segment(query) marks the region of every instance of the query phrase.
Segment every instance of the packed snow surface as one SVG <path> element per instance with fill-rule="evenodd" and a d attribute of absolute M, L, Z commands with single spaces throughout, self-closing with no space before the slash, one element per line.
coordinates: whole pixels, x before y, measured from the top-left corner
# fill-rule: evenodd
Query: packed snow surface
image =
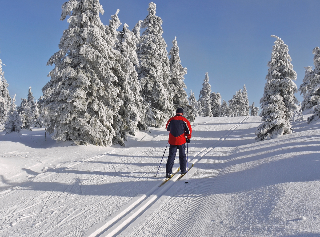
<path fill-rule="evenodd" d="M 199 117 L 193 124 L 193 137 L 188 149 L 189 166 L 194 165 L 187 175 L 180 180 L 174 178 L 159 188 L 165 176 L 165 165 L 168 152 L 166 148 L 168 133 L 162 128 L 151 128 L 149 132 L 140 132 L 134 137 L 130 137 L 125 147 L 117 146 L 108 147 L 86 146 L 76 146 L 69 142 L 55 142 L 47 135 L 45 140 L 45 129 L 22 130 L 20 134 L 14 133 L 6 135 L 0 132 L 0 236 L 16 237 L 27 236 L 150 236 L 320 236 L 320 122 L 308 124 L 304 121 L 294 122 L 292 134 L 265 141 L 255 142 L 255 130 L 261 122 L 260 117 L 206 118 Z M 165 157 L 157 177 L 155 177 L 159 164 L 164 153 Z M 178 168 L 178 158 L 174 167 Z"/>

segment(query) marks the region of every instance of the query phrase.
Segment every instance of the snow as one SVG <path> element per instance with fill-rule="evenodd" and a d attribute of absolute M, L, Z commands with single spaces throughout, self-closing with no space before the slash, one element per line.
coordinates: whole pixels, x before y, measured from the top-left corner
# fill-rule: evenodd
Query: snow
<path fill-rule="evenodd" d="M 157 178 L 155 175 L 167 144 L 167 132 L 162 128 L 151 128 L 150 132 L 137 132 L 136 136 L 130 136 L 126 146 L 115 145 L 110 147 L 101 147 L 90 145 L 75 146 L 70 142 L 56 142 L 47 135 L 45 141 L 45 130 L 40 128 L 8 134 L 0 132 L 0 236 L 178 236 L 320 236 L 320 159 L 319 154 L 320 122 L 307 124 L 305 114 L 304 121 L 292 123 L 293 133 L 270 140 L 255 142 L 255 130 L 261 122 L 261 117 L 198 117 L 193 124 L 193 138 L 189 146 L 189 165 L 195 164 L 187 175 L 179 181 L 177 175 L 163 186 L 159 187 L 165 176 L 165 165 L 168 148 Z M 178 167 L 177 158 L 174 170 Z"/>

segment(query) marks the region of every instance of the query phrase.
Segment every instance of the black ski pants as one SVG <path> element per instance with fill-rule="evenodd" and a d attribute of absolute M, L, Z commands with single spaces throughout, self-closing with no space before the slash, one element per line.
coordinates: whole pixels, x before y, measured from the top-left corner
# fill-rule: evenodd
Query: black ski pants
<path fill-rule="evenodd" d="M 179 155 L 180 169 L 182 173 L 185 173 L 186 171 L 186 159 L 185 148 L 186 148 L 185 144 L 181 145 L 170 145 L 169 152 L 169 154 L 166 166 L 166 173 L 169 174 L 167 173 L 171 174 L 172 172 L 172 168 L 174 164 L 175 157 L 176 155 L 177 149 L 179 149 Z"/>

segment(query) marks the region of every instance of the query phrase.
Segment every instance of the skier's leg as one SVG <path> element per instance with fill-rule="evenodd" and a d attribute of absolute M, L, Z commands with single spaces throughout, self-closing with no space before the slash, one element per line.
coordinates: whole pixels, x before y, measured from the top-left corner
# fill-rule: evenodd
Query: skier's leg
<path fill-rule="evenodd" d="M 175 156 L 176 156 L 177 146 L 173 145 L 170 145 L 169 150 L 169 154 L 166 166 L 166 174 L 171 174 L 172 172 L 172 168 L 174 164 Z"/>
<path fill-rule="evenodd" d="M 186 171 L 186 159 L 185 148 L 186 148 L 185 144 L 181 145 L 179 147 L 179 155 L 180 167 L 181 173 L 185 173 Z"/>

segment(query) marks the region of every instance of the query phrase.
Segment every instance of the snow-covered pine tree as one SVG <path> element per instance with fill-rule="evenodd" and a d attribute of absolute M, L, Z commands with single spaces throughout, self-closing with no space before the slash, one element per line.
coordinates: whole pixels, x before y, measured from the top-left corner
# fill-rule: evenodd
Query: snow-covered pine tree
<path fill-rule="evenodd" d="M 230 112 L 229 107 L 226 101 L 224 100 L 223 100 L 221 105 L 220 112 L 220 117 L 228 117 L 230 116 Z"/>
<path fill-rule="evenodd" d="M 317 47 L 313 49 L 314 59 L 314 65 L 315 67 L 313 71 L 311 66 L 307 67 L 306 66 L 305 76 L 303 80 L 303 82 L 300 86 L 299 89 L 304 98 L 301 106 L 302 110 L 303 111 L 307 109 L 315 108 L 314 109 L 315 116 L 309 118 L 313 119 L 317 117 L 317 112 L 319 109 L 314 107 L 320 105 L 320 48 L 318 47 Z"/>
<path fill-rule="evenodd" d="M 190 92 L 190 95 L 188 99 L 189 101 L 189 105 L 190 105 L 193 112 L 190 114 L 194 114 L 194 118 L 198 116 L 198 103 L 193 92 L 192 93 L 192 89 Z"/>
<path fill-rule="evenodd" d="M 186 86 L 184 82 L 184 77 L 187 73 L 187 68 L 184 68 L 181 64 L 181 60 L 179 54 L 179 48 L 177 43 L 176 36 L 175 39 L 172 41 L 173 45 L 169 53 L 170 58 L 169 59 L 170 65 L 171 79 L 169 83 L 169 85 L 173 92 L 173 102 L 175 109 L 180 108 L 186 108 L 189 103 L 188 102 L 188 98 L 187 94 L 185 90 Z"/>
<path fill-rule="evenodd" d="M 139 43 L 140 39 L 140 35 L 141 25 L 143 21 L 141 20 L 139 20 L 137 24 L 135 26 L 132 31 L 134 34 L 137 40 L 137 48 L 139 47 L 140 41 Z"/>
<path fill-rule="evenodd" d="M 205 80 L 204 78 L 203 86 L 200 92 L 199 97 L 198 103 L 199 103 L 201 107 L 201 111 L 199 113 L 200 116 L 208 117 L 212 117 L 211 102 L 210 96 L 211 94 L 211 86 L 209 83 L 209 78 L 208 71 L 205 75 Z"/>
<path fill-rule="evenodd" d="M 50 119 L 48 115 L 48 111 L 45 106 L 44 102 L 44 98 L 43 96 L 39 96 L 41 97 L 39 98 L 37 103 L 39 110 L 40 118 L 42 125 L 42 127 L 47 127 L 45 128 L 49 127 L 50 123 Z"/>
<path fill-rule="evenodd" d="M 10 104 L 10 109 L 7 116 L 6 120 L 5 127 L 6 134 L 13 132 L 20 132 L 22 124 L 20 116 L 17 111 L 15 102 L 16 100 L 15 101 L 16 94 L 12 99 L 11 103 Z"/>
<path fill-rule="evenodd" d="M 258 116 L 259 107 L 256 107 L 254 103 L 254 101 L 250 107 L 250 116 Z"/>
<path fill-rule="evenodd" d="M 300 94 L 304 95 L 303 96 L 303 100 L 301 106 L 302 111 L 307 110 L 305 109 L 310 109 L 317 104 L 318 99 L 318 95 L 312 96 L 313 88 L 317 86 L 317 82 L 315 83 L 314 79 L 316 78 L 311 66 L 307 66 L 309 67 L 305 67 L 305 76 L 302 83 L 299 88 Z"/>
<path fill-rule="evenodd" d="M 118 61 L 113 61 L 115 70 L 113 72 L 117 79 L 112 82 L 113 86 L 117 89 L 117 97 L 120 101 L 118 109 L 117 107 L 118 113 L 113 113 L 113 121 L 112 126 L 114 130 L 114 135 L 112 141 L 113 144 L 119 144 L 123 146 L 127 136 L 127 132 L 129 131 L 127 124 L 125 124 L 126 118 L 124 113 L 123 108 L 125 97 L 125 89 L 129 87 L 127 84 L 127 79 L 125 73 L 121 69 L 122 57 L 121 52 L 119 48 L 120 40 L 120 33 L 118 29 L 121 24 L 119 17 L 118 18 L 119 9 L 117 9 L 116 14 L 112 15 L 108 26 L 106 26 L 106 33 L 109 37 L 110 46 L 116 50 L 117 57 L 114 58 Z M 129 95 L 130 97 L 130 92 Z"/>
<path fill-rule="evenodd" d="M 139 63 L 136 52 L 137 46 L 137 38 L 132 31 L 128 30 L 128 25 L 124 23 L 123 30 L 118 35 L 118 41 L 115 48 L 121 53 L 120 61 L 119 63 L 121 67 L 120 74 L 118 75 L 118 80 L 116 85 L 119 89 L 118 97 L 124 102 L 120 107 L 118 114 L 114 116 L 114 127 L 116 134 L 114 141 L 114 143 L 124 144 L 124 142 L 127 138 L 128 133 L 134 135 L 137 129 L 140 128 L 147 129 L 144 118 L 145 112 L 143 105 L 143 100 L 141 94 L 141 88 L 140 83 L 138 80 L 138 75 L 136 71 L 136 67 Z"/>
<path fill-rule="evenodd" d="M 235 97 L 237 96 L 235 95 L 233 95 L 232 100 L 231 98 L 228 102 L 229 106 L 229 116 L 231 117 L 235 117 L 237 113 L 237 109 Z"/>
<path fill-rule="evenodd" d="M 314 62 L 315 68 L 312 72 L 310 72 L 307 79 L 309 79 L 307 85 L 305 89 L 306 92 L 304 96 L 304 100 L 302 105 L 302 109 L 306 109 L 313 108 L 313 115 L 308 118 L 308 123 L 309 123 L 314 120 L 318 120 L 320 116 L 320 48 L 316 47 L 313 51 L 313 54 L 315 54 L 314 58 Z"/>
<path fill-rule="evenodd" d="M 131 72 L 132 76 L 131 75 L 132 80 L 130 82 L 130 88 L 133 94 L 133 107 L 135 112 L 131 114 L 136 114 L 137 118 L 137 125 L 138 129 L 143 130 L 149 129 L 145 121 L 145 115 L 146 109 L 144 106 L 144 102 L 141 94 L 142 88 L 141 89 L 141 84 L 138 77 L 138 71 L 140 67 L 140 61 L 139 63 L 137 52 L 139 44 L 140 36 L 137 35 L 141 33 L 140 32 L 136 32 L 137 28 L 135 27 L 133 31 L 128 31 L 130 30 L 126 29 L 123 31 L 125 32 L 123 36 L 126 41 L 126 43 L 131 46 L 130 47 L 131 51 L 129 49 L 127 55 L 127 56 L 131 63 L 128 72 Z M 141 21 L 139 21 L 139 24 L 141 24 Z"/>
<path fill-rule="evenodd" d="M 240 109 L 239 113 L 240 111 L 240 116 L 249 116 L 249 104 L 247 90 L 245 85 L 244 84 L 241 95 Z"/>
<path fill-rule="evenodd" d="M 138 56 L 138 51 L 140 47 L 140 39 L 141 35 L 140 31 L 141 29 L 141 25 L 143 21 L 141 20 L 139 20 L 137 24 L 135 26 L 132 31 L 135 37 L 136 37 L 135 42 L 136 40 L 136 48 L 137 58 Z M 138 64 L 135 65 L 136 71 L 138 74 L 138 80 L 139 78 L 140 72 L 141 72 L 140 67 L 140 62 L 138 57 Z M 140 86 L 141 88 L 141 85 L 140 80 L 139 80 Z"/>
<path fill-rule="evenodd" d="M 262 110 L 261 114 L 263 123 L 256 129 L 256 140 L 262 140 L 276 137 L 280 135 L 291 134 L 291 127 L 290 120 L 297 108 L 297 100 L 294 95 L 297 91 L 297 87 L 293 80 L 296 80 L 297 75 L 296 74 L 291 63 L 291 58 L 288 52 L 289 51 L 288 46 L 284 43 L 282 39 L 276 36 L 271 36 L 276 38 L 275 44 L 272 51 L 271 60 L 268 64 L 269 67 L 264 90 L 264 94 L 260 101 Z"/>
<path fill-rule="evenodd" d="M 42 116 L 41 116 L 39 107 L 40 107 L 37 101 L 36 101 L 35 105 L 34 114 L 34 121 L 33 126 L 38 128 L 42 128 L 43 126 L 43 121 Z"/>
<path fill-rule="evenodd" d="M 20 105 L 17 106 L 16 109 L 21 118 L 22 126 L 20 127 L 24 128 L 24 124 L 26 123 L 25 119 L 26 120 L 24 112 L 24 108 L 26 107 L 27 103 L 27 99 L 23 98 L 21 98 L 21 102 Z"/>
<path fill-rule="evenodd" d="M 9 112 L 11 103 L 11 99 L 9 95 L 8 84 L 4 76 L 4 72 L 2 68 L 2 61 L 0 58 L 0 125 L 2 125 L 5 123 L 7 114 Z"/>
<path fill-rule="evenodd" d="M 48 65 L 56 65 L 50 73 L 51 80 L 43 87 L 43 97 L 44 111 L 46 111 L 47 125 L 47 131 L 50 133 L 54 132 L 53 138 L 57 140 L 72 140 L 77 144 L 111 145 L 115 133 L 112 126 L 114 113 L 117 113 L 121 104 L 121 99 L 117 98 L 118 90 L 113 84 L 117 79 L 114 73 L 120 66 L 116 65 L 119 55 L 112 47 L 113 44 L 112 39 L 106 32 L 106 28 L 100 20 L 99 13 L 104 14 L 103 9 L 98 0 L 70 0 L 62 5 L 62 11 L 61 20 L 64 20 L 69 15 L 69 27 L 64 32 L 59 45 L 60 50 L 49 59 Z"/>
<path fill-rule="evenodd" d="M 21 118 L 22 124 L 22 129 L 31 129 L 31 125 L 32 127 L 34 124 L 35 119 L 34 114 L 36 106 L 33 95 L 31 91 L 31 87 L 29 87 L 29 89 L 27 99 L 20 99 L 22 100 L 20 105 L 17 109 L 18 112 Z"/>
<path fill-rule="evenodd" d="M 236 92 L 236 93 L 230 101 L 229 99 L 229 115 L 234 117 L 239 116 L 249 116 L 249 104 L 246 86 L 244 85 L 243 89 Z"/>
<path fill-rule="evenodd" d="M 242 94 L 242 90 L 238 90 L 231 100 L 229 100 L 229 115 L 232 117 L 240 116 L 241 106 Z"/>
<path fill-rule="evenodd" d="M 148 126 L 153 126 L 160 127 L 174 114 L 173 97 L 173 93 L 169 87 L 170 73 L 170 67 L 167 50 L 166 51 L 167 44 L 162 36 L 163 32 L 162 26 L 162 19 L 156 15 L 156 3 L 151 2 L 148 9 L 149 13 L 140 26 L 145 29 L 140 38 L 140 44 L 138 50 L 138 56 L 140 63 L 140 68 L 138 73 L 142 88 L 142 95 L 145 102 L 145 106 L 150 106 L 146 122 Z"/>
<path fill-rule="evenodd" d="M 221 97 L 220 93 L 218 93 L 212 92 L 210 96 L 211 102 L 211 106 L 212 116 L 215 117 L 220 117 L 221 111 Z"/>
<path fill-rule="evenodd" d="M 32 92 L 31 91 L 31 87 L 29 87 L 27 99 L 27 102 L 30 103 L 30 106 L 32 110 L 34 110 L 36 106 L 35 100 Z"/>
<path fill-rule="evenodd" d="M 33 124 L 34 118 L 33 112 L 31 107 L 31 103 L 29 103 L 27 99 L 21 99 L 21 103 L 20 106 L 18 106 L 17 110 L 21 118 L 22 125 L 21 128 L 24 129 L 31 129 L 31 125 Z"/>
<path fill-rule="evenodd" d="M 30 108 L 30 123 L 29 130 L 30 128 L 30 127 L 35 125 L 35 120 L 36 122 L 35 116 L 36 104 L 33 94 L 31 90 L 31 87 L 29 87 L 28 95 L 27 98 L 27 102 Z"/>

